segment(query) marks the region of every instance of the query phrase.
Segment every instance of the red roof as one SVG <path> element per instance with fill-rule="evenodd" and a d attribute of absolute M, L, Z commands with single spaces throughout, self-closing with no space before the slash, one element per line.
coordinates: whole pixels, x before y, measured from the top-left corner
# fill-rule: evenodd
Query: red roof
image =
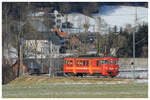
<path fill-rule="evenodd" d="M 57 32 L 60 37 L 67 37 L 67 34 L 64 32 L 59 31 L 59 29 L 54 30 Z"/>

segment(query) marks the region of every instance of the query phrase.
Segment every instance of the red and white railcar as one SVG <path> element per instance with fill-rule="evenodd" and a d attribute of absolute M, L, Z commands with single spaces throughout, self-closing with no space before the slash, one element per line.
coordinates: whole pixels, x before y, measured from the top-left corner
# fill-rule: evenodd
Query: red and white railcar
<path fill-rule="evenodd" d="M 118 61 L 120 59 L 116 58 L 110 57 L 94 58 L 83 57 L 79 58 L 65 58 L 64 61 L 65 61 L 64 66 L 64 74 L 71 74 L 75 75 L 80 74 L 80 75 L 85 74 L 91 74 L 89 75 L 97 74 L 101 74 L 103 76 L 109 76 L 113 77 L 117 75 L 118 75 L 119 68 Z"/>

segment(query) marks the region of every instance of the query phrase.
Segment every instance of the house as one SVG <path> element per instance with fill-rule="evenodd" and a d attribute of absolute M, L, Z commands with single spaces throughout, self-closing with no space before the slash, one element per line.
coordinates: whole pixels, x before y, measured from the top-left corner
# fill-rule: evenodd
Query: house
<path fill-rule="evenodd" d="M 76 36 L 80 39 L 81 43 L 85 43 L 85 42 L 90 44 L 94 43 L 94 42 L 96 38 L 96 33 L 88 33 L 88 31 L 85 35 L 85 33 L 81 34 L 79 34 Z"/>
<path fill-rule="evenodd" d="M 65 23 L 67 17 L 68 21 L 69 22 L 73 24 L 72 27 L 72 28 L 61 27 L 63 28 L 61 29 L 65 32 L 70 33 L 80 33 L 85 32 L 85 30 L 84 25 L 87 24 L 89 25 L 89 29 L 88 27 L 87 32 L 101 32 L 101 30 L 103 30 L 107 27 L 102 27 L 106 24 L 105 21 L 103 19 L 100 19 L 100 16 L 94 16 L 96 15 L 90 16 L 88 16 L 81 13 L 69 13 L 71 14 L 64 15 L 64 17 L 62 19 L 62 23 Z M 103 29 L 100 29 L 100 25 L 102 28 Z M 99 21 L 101 20 L 101 22 Z"/>
<path fill-rule="evenodd" d="M 26 35 L 25 39 L 26 49 L 25 53 L 27 53 L 24 55 L 31 55 L 30 58 L 42 58 L 40 57 L 44 58 L 48 56 L 53 56 L 51 57 L 59 56 L 60 53 L 65 53 L 65 49 L 66 49 L 64 45 L 64 44 L 67 40 L 66 37 L 67 39 L 67 35 L 64 31 L 63 33 L 60 29 L 52 29 L 48 28 L 44 23 L 43 25 L 43 20 L 42 16 L 46 13 L 42 12 L 38 12 L 34 14 L 30 14 L 28 20 L 29 23 L 28 27 L 32 27 L 33 28 L 29 30 L 24 34 L 29 34 L 27 35 Z M 32 29 L 35 29 L 35 31 L 34 33 L 31 31 L 33 31 Z M 54 14 L 55 16 L 56 18 L 56 10 Z M 35 35 L 30 36 L 32 35 L 30 34 L 35 34 Z"/>
<path fill-rule="evenodd" d="M 55 32 L 50 32 L 50 33 L 49 37 L 45 38 L 41 38 L 40 40 L 40 38 L 36 40 L 37 39 L 26 39 L 25 42 L 25 55 L 29 57 L 30 58 L 35 58 L 35 57 L 39 58 L 43 57 L 41 58 L 46 58 L 48 56 L 53 56 L 51 57 L 59 56 L 59 54 L 64 53 L 65 53 L 65 43 L 67 40 L 65 37 L 59 36 L 60 35 Z M 42 35 L 44 35 L 43 33 Z"/>
<path fill-rule="evenodd" d="M 71 35 L 69 38 L 69 43 L 72 49 L 76 49 L 77 47 L 81 42 L 79 38 L 75 35 Z"/>
<path fill-rule="evenodd" d="M 53 50 L 52 48 L 51 52 L 55 53 L 53 54 L 65 53 L 66 48 L 67 48 L 65 44 L 67 43 L 68 39 L 67 38 L 67 34 L 64 32 L 59 31 L 61 30 L 55 29 L 54 30 L 50 30 L 52 31 L 51 36 L 50 35 L 49 42 L 50 40 L 52 44 L 50 45 L 55 49 Z M 56 45 L 55 46 L 55 47 L 52 46 Z"/>

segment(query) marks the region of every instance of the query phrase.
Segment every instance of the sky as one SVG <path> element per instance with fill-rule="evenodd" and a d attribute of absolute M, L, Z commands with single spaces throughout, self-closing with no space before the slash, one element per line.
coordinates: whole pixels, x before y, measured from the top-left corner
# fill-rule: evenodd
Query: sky
<path fill-rule="evenodd" d="M 93 16 L 100 16 L 105 22 L 106 23 L 108 24 L 108 27 L 104 27 L 103 29 L 100 29 L 105 32 L 106 29 L 107 31 L 109 27 L 114 27 L 116 25 L 118 28 L 119 30 L 119 27 L 126 27 L 126 24 L 131 24 L 133 26 L 135 25 L 136 11 L 136 7 L 132 6 L 127 6 L 111 5 L 103 5 L 99 7 L 99 13 L 97 14 L 93 14 Z M 80 31 L 84 31 L 83 24 L 85 23 L 85 16 L 83 14 L 77 13 L 70 13 L 72 14 L 68 14 L 68 21 L 72 23 L 73 23 L 73 27 L 76 28 L 82 28 L 83 30 Z M 141 24 L 144 20 L 144 22 L 148 22 L 148 8 L 142 7 L 137 7 L 137 16 L 138 20 L 137 22 Z M 86 19 L 90 22 L 89 23 L 91 26 L 88 31 L 95 32 L 99 31 L 99 27 L 98 25 L 99 21 L 89 17 Z M 33 15 L 40 16 L 44 13 L 40 12 L 36 14 Z M 66 21 L 64 17 L 63 22 L 65 22 Z M 65 31 L 64 29 L 63 31 Z"/>
<path fill-rule="evenodd" d="M 125 27 L 126 24 L 130 24 L 134 26 L 135 25 L 136 7 L 130 6 L 101 6 L 99 10 L 99 14 L 101 17 L 102 18 L 106 21 L 106 23 L 113 27 L 115 25 L 121 27 L 119 26 Z M 144 22 L 148 22 L 148 8 L 141 7 L 137 7 L 137 15 L 138 21 L 136 22 L 141 23 L 144 21 Z"/>
<path fill-rule="evenodd" d="M 132 6 L 120 6 L 118 5 L 114 6 L 106 5 L 102 5 L 104 6 L 100 6 L 99 11 L 99 13 L 97 14 L 93 14 L 93 16 L 100 16 L 104 21 L 104 22 L 108 24 L 108 27 L 104 27 L 100 30 L 103 32 L 106 32 L 110 26 L 112 28 L 116 25 L 118 28 L 118 30 L 120 26 L 121 27 L 125 28 L 127 24 L 132 24 L 130 25 L 135 26 L 136 11 L 136 7 Z M 77 13 L 73 13 L 68 15 L 68 21 L 74 24 L 73 28 L 74 27 L 79 28 L 79 27 L 83 29 L 84 32 L 83 24 L 85 23 L 85 16 L 83 14 Z M 138 18 L 137 22 L 140 24 L 142 24 L 144 22 L 148 22 L 148 8 L 142 7 L 137 7 L 137 20 Z M 90 25 L 89 29 L 88 30 L 88 31 L 95 32 L 99 31 L 99 27 L 98 25 L 99 21 L 89 17 L 87 19 Z"/>

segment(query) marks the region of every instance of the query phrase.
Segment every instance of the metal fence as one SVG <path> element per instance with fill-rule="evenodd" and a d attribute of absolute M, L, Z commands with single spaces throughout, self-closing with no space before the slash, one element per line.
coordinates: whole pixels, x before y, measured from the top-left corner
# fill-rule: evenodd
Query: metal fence
<path fill-rule="evenodd" d="M 25 63 L 29 66 L 27 67 L 31 67 L 31 63 L 34 62 L 38 63 L 34 65 L 36 66 L 34 67 L 38 67 L 40 71 L 40 74 L 43 75 L 49 75 L 51 77 L 64 76 L 63 74 L 64 58 L 65 57 L 58 57 L 56 58 L 52 57 L 48 57 L 46 58 L 40 59 L 34 60 L 36 59 L 24 59 L 24 63 Z M 120 72 L 118 76 L 118 77 L 131 78 L 135 77 L 138 78 L 148 78 L 148 65 L 144 64 L 138 64 L 134 65 L 134 69 L 133 67 L 132 69 L 130 64 L 119 63 L 119 72 Z M 134 75 L 135 74 L 137 75 Z"/>
<path fill-rule="evenodd" d="M 62 58 L 50 58 L 36 59 L 37 60 L 33 59 L 29 59 L 29 58 L 24 59 L 23 63 L 28 66 L 28 69 L 31 70 L 35 70 L 35 69 L 40 71 L 37 72 L 41 72 L 38 74 L 47 74 L 51 76 L 49 77 L 59 76 L 63 76 L 63 70 L 64 58 L 60 57 Z"/>

